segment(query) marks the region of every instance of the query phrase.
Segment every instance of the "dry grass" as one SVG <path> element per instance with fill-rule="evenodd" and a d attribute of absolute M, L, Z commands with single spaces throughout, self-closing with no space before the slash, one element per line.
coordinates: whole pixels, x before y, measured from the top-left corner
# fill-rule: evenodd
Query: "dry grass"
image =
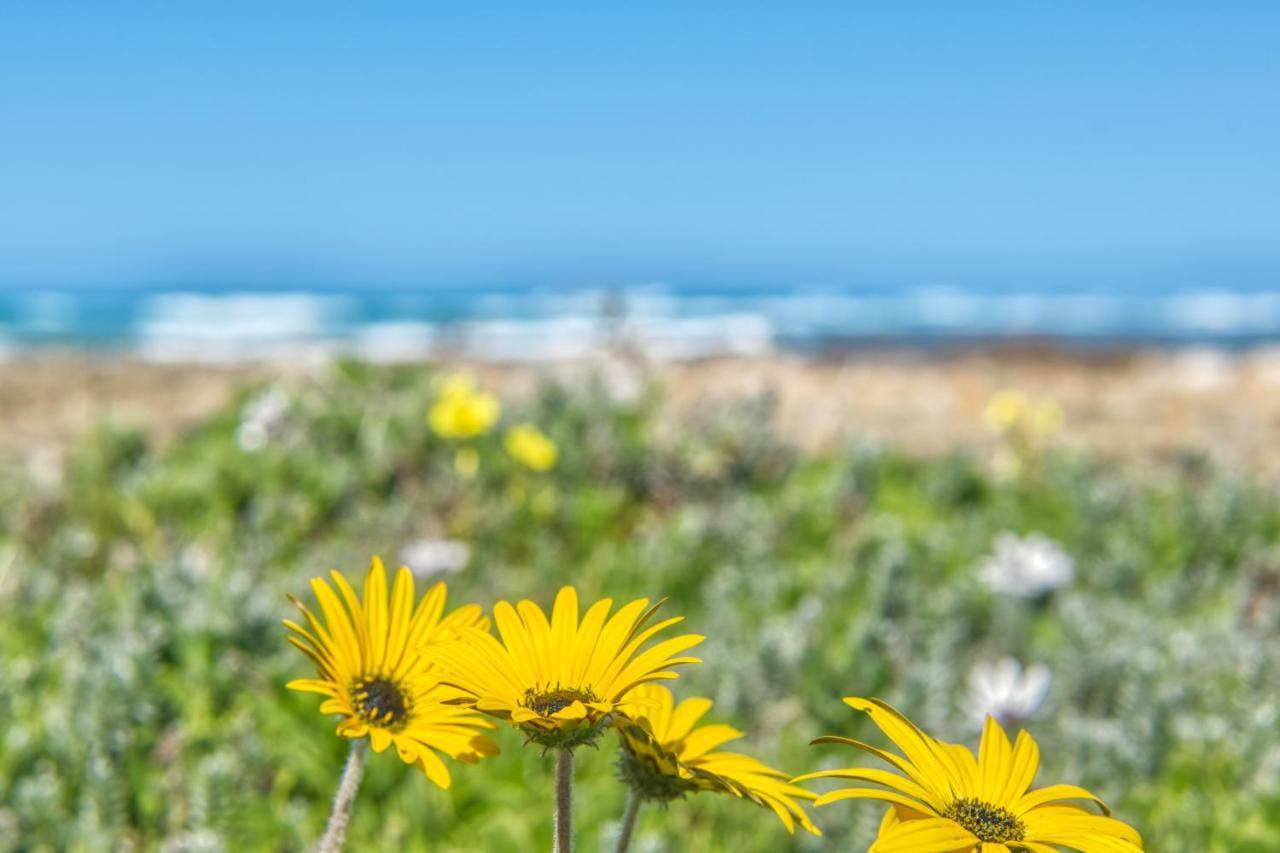
<path fill-rule="evenodd" d="M 925 455 L 985 447 L 993 439 L 983 420 L 983 407 L 996 390 L 1015 387 L 1034 397 L 1057 400 L 1065 412 L 1064 441 L 1109 456 L 1159 461 L 1198 451 L 1229 467 L 1272 475 L 1280 470 L 1280 352 L 1263 350 L 1239 355 L 1203 350 L 1078 355 L 1024 348 L 934 354 L 900 351 L 856 352 L 820 359 L 781 354 L 770 358 L 729 358 L 641 367 L 621 361 L 548 365 L 477 365 L 470 368 L 506 396 L 520 396 L 548 374 L 570 381 L 600 372 L 624 395 L 648 374 L 659 380 L 675 415 L 712 403 L 763 394 L 775 398 L 775 427 L 783 438 L 806 449 L 823 449 L 851 436 Z M 173 438 L 223 405 L 239 386 L 283 373 L 296 374 L 316 370 L 318 364 L 263 364 L 230 366 L 157 364 L 126 359 L 57 355 L 0 362 L 0 454 L 11 457 L 59 453 L 103 417 L 139 425 L 163 439 Z"/>

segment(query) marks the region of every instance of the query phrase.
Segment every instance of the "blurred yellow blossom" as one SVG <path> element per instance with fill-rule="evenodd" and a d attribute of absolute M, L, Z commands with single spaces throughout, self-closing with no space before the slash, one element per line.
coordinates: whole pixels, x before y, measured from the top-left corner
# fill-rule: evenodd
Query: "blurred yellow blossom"
<path fill-rule="evenodd" d="M 989 427 L 994 431 L 1003 431 L 1012 427 L 1023 417 L 1028 405 L 1027 397 L 1021 392 L 1013 389 L 1005 389 L 997 392 L 989 399 L 984 411 L 984 418 Z"/>
<path fill-rule="evenodd" d="M 993 394 L 984 409 L 984 418 L 989 427 L 997 433 L 1019 433 L 1024 439 L 1036 440 L 1049 437 L 1061 427 L 1063 415 L 1060 405 L 1052 399 L 1033 401 L 1017 389 L 1004 389 Z"/>
<path fill-rule="evenodd" d="M 1062 426 L 1063 413 L 1059 404 L 1053 399 L 1034 400 L 1017 389 L 1004 389 L 992 395 L 984 409 L 984 418 L 988 426 L 1002 441 L 996 449 L 993 461 L 998 474 L 1009 477 L 1017 476 L 1026 470 Z"/>
<path fill-rule="evenodd" d="M 557 459 L 558 449 L 554 442 L 531 423 L 523 423 L 513 427 L 507 431 L 504 443 L 509 454 L 520 463 L 535 471 L 546 471 L 553 467 Z"/>
<path fill-rule="evenodd" d="M 428 412 L 428 425 L 438 436 L 448 439 L 468 439 L 484 434 L 491 429 L 501 413 L 501 405 L 496 396 L 477 389 L 469 376 L 456 374 L 445 380 L 439 396 Z"/>

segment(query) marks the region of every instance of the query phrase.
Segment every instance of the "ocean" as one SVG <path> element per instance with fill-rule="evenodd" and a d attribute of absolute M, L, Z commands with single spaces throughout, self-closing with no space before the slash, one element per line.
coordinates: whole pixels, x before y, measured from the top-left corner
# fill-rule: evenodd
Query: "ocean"
<path fill-rule="evenodd" d="M 816 287 L 681 287 L 656 284 L 620 287 L 328 287 L 318 288 L 170 287 L 101 287 L 0 290 L 0 354 L 10 356 L 45 350 L 85 350 L 124 354 L 148 360 L 222 362 L 294 357 L 301 353 L 346 353 L 378 361 L 414 360 L 449 355 L 491 361 L 533 361 L 589 357 L 622 340 L 656 357 L 677 359 L 729 355 L 753 355 L 780 350 L 819 352 L 862 346 L 940 347 L 1033 340 L 1068 347 L 1207 345 L 1237 349 L 1280 341 L 1280 290 L 982 290 L 943 286 L 896 289 Z"/>

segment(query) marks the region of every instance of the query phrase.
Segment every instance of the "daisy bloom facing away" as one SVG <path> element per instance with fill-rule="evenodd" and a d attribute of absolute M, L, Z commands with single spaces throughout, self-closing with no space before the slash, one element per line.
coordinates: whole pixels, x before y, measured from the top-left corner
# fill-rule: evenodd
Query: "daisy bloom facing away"
<path fill-rule="evenodd" d="M 315 663 L 318 678 L 290 680 L 287 688 L 324 695 L 321 713 L 341 715 L 336 734 L 349 739 L 368 738 L 374 751 L 380 753 L 393 743 L 401 760 L 417 767 L 440 788 L 450 787 L 450 773 L 437 753 L 471 763 L 498 753 L 497 747 L 481 730 L 495 728 L 491 722 L 467 709 L 446 702 L 458 695 L 438 682 L 432 651 L 462 629 L 481 630 L 488 624 L 477 605 L 467 605 L 445 615 L 446 589 L 442 582 L 432 587 L 415 607 L 412 575 L 406 567 L 399 568 L 389 596 L 386 573 L 380 558 L 374 557 L 363 586 L 363 602 L 342 574 L 330 572 L 335 589 L 318 577 L 310 582 L 323 619 L 291 596 L 307 625 L 285 619 L 289 641 Z"/>
<path fill-rule="evenodd" d="M 1074 561 L 1057 543 L 1042 534 L 1032 533 L 1022 537 L 1006 532 L 996 537 L 993 552 L 979 567 L 979 579 L 993 592 L 1010 594 L 1027 598 L 1033 598 L 1045 595 L 1072 582 L 1075 574 Z"/>
<path fill-rule="evenodd" d="M 1038 768 L 1039 749 L 1032 737 L 1022 730 L 1013 745 L 996 720 L 988 717 L 977 756 L 964 746 L 940 741 L 927 735 L 889 705 L 879 700 L 851 697 L 844 700 L 853 709 L 865 712 L 901 751 L 901 756 L 846 737 L 822 737 L 813 743 L 839 743 L 861 749 L 892 765 L 898 772 L 866 767 L 821 771 L 796 778 L 794 782 L 817 778 L 847 779 L 879 786 L 845 788 L 824 794 L 815 801 L 818 806 L 846 799 L 873 799 L 891 804 L 869 853 L 1054 853 L 1063 847 L 1088 853 L 1134 853 L 1143 849 L 1141 837 L 1128 825 L 1112 817 L 1102 801 L 1083 788 L 1062 784 L 1030 789 Z M 1092 801 L 1105 813 L 1099 816 L 1070 801 Z"/>
<path fill-rule="evenodd" d="M 626 697 L 625 720 L 618 725 L 622 748 L 618 764 L 619 775 L 639 799 L 664 803 L 695 791 L 714 791 L 735 795 L 772 810 L 792 834 L 797 823 L 815 835 L 821 835 L 797 800 L 813 800 L 817 796 L 787 782 L 788 776 L 745 754 L 713 751 L 743 734 L 724 724 L 696 725 L 712 706 L 710 699 L 695 697 L 676 703 L 670 689 L 652 682 L 635 687 Z"/>
<path fill-rule="evenodd" d="M 610 615 L 612 599 L 596 601 L 580 619 L 577 591 L 568 585 L 558 592 L 550 618 L 533 601 L 497 602 L 493 613 L 500 640 L 481 628 L 463 628 L 457 642 L 442 644 L 435 652 L 445 673 L 441 680 L 467 695 L 464 703 L 522 729 L 532 741 L 545 747 L 568 748 L 596 741 L 625 695 L 639 684 L 677 677 L 672 667 L 701 661 L 681 654 L 701 642 L 704 637 L 687 633 L 644 647 L 658 633 L 682 621 L 677 616 L 650 624 L 662 601 L 650 607 L 647 599 L 634 600 Z"/>
<path fill-rule="evenodd" d="M 1046 666 L 1037 663 L 1024 668 L 1016 659 L 1005 657 L 993 662 L 977 662 L 969 673 L 967 694 L 964 705 L 965 714 L 979 731 L 984 727 L 987 717 L 993 717 L 1004 726 L 1017 725 L 1030 718 L 1043 703 L 1049 690 L 1052 675 Z"/>

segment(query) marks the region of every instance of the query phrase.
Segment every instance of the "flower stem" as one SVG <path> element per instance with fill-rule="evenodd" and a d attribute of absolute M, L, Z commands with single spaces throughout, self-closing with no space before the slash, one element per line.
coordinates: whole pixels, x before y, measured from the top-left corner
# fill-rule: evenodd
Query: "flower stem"
<path fill-rule="evenodd" d="M 572 847 L 572 750 L 562 748 L 557 750 L 555 777 L 555 790 L 556 798 L 554 848 L 555 853 L 571 853 Z"/>
<path fill-rule="evenodd" d="M 337 853 L 342 849 L 355 798 L 361 781 L 366 751 L 366 742 L 361 739 L 352 741 L 339 785 L 334 797 L 332 811 L 323 836 L 317 847 L 317 853 Z"/>
<path fill-rule="evenodd" d="M 628 853 L 642 799 L 634 788 L 630 788 L 619 833 L 616 849 L 616 853 Z"/>

